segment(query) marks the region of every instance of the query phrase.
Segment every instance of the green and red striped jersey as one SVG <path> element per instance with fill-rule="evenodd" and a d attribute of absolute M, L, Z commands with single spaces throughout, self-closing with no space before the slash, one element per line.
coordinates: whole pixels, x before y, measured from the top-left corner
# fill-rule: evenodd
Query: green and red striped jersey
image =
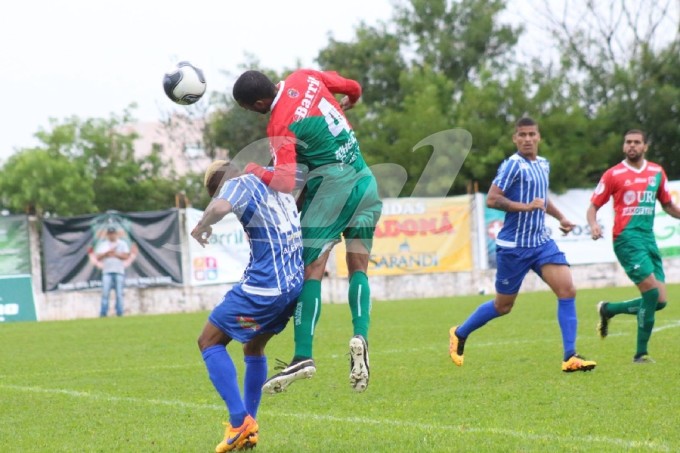
<path fill-rule="evenodd" d="M 606 203 L 612 196 L 615 214 L 613 234 L 614 240 L 623 235 L 642 233 L 653 234 L 653 227 L 656 202 L 657 198 L 663 206 L 672 201 L 668 187 L 666 174 L 660 165 L 645 160 L 641 168 L 637 169 L 631 166 L 624 161 L 608 169 L 601 178 L 591 198 L 592 204 L 599 208 Z"/>

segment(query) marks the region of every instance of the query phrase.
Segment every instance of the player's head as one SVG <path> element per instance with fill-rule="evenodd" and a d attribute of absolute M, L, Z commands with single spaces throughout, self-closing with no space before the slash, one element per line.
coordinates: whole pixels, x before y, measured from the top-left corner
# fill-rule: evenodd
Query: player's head
<path fill-rule="evenodd" d="M 623 147 L 623 152 L 626 157 L 626 160 L 633 163 L 639 162 L 644 156 L 648 149 L 647 137 L 644 131 L 637 129 L 631 129 L 624 134 Z"/>
<path fill-rule="evenodd" d="M 277 93 L 277 87 L 264 73 L 254 70 L 249 70 L 240 75 L 235 83 L 233 89 L 233 96 L 236 102 L 242 107 L 248 110 L 260 113 L 266 113 L 271 109 L 271 104 Z"/>
<path fill-rule="evenodd" d="M 204 185 L 211 199 L 217 193 L 224 182 L 242 174 L 241 170 L 231 163 L 225 160 L 216 160 L 209 165 L 204 176 Z"/>
<path fill-rule="evenodd" d="M 541 139 L 538 125 L 535 120 L 529 117 L 522 117 L 515 123 L 515 131 L 512 138 L 520 154 L 527 156 L 535 156 L 538 151 L 538 145 Z"/>
<path fill-rule="evenodd" d="M 116 227 L 110 226 L 112 227 L 108 227 L 106 231 L 107 233 L 108 238 L 112 240 L 118 237 L 118 231 Z"/>

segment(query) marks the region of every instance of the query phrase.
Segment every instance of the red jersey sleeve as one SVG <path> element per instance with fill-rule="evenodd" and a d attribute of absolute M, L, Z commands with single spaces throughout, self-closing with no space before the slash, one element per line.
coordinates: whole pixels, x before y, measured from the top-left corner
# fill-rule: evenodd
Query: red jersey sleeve
<path fill-rule="evenodd" d="M 318 74 L 324 84 L 332 94 L 338 94 L 338 93 L 347 95 L 352 103 L 356 103 L 362 94 L 362 89 L 360 84 L 355 80 L 344 78 L 334 71 L 326 71 L 320 72 Z"/>
<path fill-rule="evenodd" d="M 296 154 L 295 147 L 296 139 L 293 133 L 285 126 L 273 125 L 269 125 L 268 130 L 270 148 L 273 158 L 274 170 L 270 171 L 255 163 L 250 163 L 245 167 L 245 172 L 253 174 L 257 176 L 266 184 L 274 190 L 286 193 L 291 193 L 295 187 L 296 163 Z"/>
<path fill-rule="evenodd" d="M 611 170 L 607 170 L 603 175 L 595 189 L 594 193 L 591 197 L 591 203 L 598 208 L 599 208 L 608 202 L 613 192 L 613 182 Z"/>
<path fill-rule="evenodd" d="M 661 172 L 661 179 L 658 191 L 657 192 L 657 198 L 662 205 L 665 205 L 672 202 L 672 197 L 668 186 L 668 182 L 667 177 L 663 169 Z"/>

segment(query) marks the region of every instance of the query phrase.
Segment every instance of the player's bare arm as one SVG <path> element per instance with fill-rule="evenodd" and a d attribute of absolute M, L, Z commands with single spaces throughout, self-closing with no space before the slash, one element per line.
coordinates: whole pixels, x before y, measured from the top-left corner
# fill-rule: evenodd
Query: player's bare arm
<path fill-rule="evenodd" d="M 232 209 L 232 205 L 228 201 L 221 199 L 213 199 L 206 209 L 202 217 L 191 233 L 191 235 L 201 246 L 205 247 L 212 232 L 211 226 L 218 222 L 228 214 Z"/>
<path fill-rule="evenodd" d="M 598 209 L 595 205 L 591 203 L 588 209 L 586 214 L 588 223 L 591 231 L 591 237 L 594 241 L 603 237 L 601 229 L 596 217 Z"/>
<path fill-rule="evenodd" d="M 677 219 L 680 219 L 680 206 L 671 202 L 664 205 L 662 205 L 663 210 L 669 215 Z"/>
<path fill-rule="evenodd" d="M 563 235 L 567 235 L 576 226 L 571 221 L 567 219 L 561 211 L 548 199 L 546 209 L 546 213 L 551 216 L 558 220 L 560 224 L 559 228 Z"/>
<path fill-rule="evenodd" d="M 487 197 L 487 206 L 491 208 L 501 210 L 507 212 L 530 212 L 538 209 L 545 210 L 545 204 L 544 200 L 540 198 L 536 198 L 530 203 L 515 202 L 507 198 L 502 190 L 497 186 L 494 183 L 489 190 Z"/>

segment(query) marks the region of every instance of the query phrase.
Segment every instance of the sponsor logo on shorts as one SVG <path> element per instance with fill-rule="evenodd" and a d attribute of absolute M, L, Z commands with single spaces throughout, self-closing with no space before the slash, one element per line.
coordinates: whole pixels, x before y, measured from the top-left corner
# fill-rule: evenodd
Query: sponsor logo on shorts
<path fill-rule="evenodd" d="M 261 329 L 261 326 L 257 323 L 255 319 L 251 317 L 242 316 L 238 316 L 237 320 L 241 328 L 250 330 L 257 331 Z"/>

